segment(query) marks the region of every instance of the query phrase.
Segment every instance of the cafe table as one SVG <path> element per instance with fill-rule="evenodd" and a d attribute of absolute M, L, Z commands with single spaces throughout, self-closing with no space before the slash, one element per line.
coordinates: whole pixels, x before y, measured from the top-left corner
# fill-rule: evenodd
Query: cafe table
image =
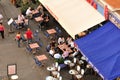
<path fill-rule="evenodd" d="M 70 60 L 66 60 L 65 59 L 64 64 L 68 65 L 72 62 Z"/>
<path fill-rule="evenodd" d="M 47 67 L 48 72 L 49 71 L 52 71 L 57 70 L 55 69 L 57 68 L 51 66 Z"/>
<path fill-rule="evenodd" d="M 47 33 L 50 34 L 55 34 L 56 32 L 56 30 L 54 29 L 51 29 L 47 30 Z"/>
<path fill-rule="evenodd" d="M 29 43 L 29 47 L 32 49 L 32 53 L 36 53 L 37 52 L 37 48 L 39 48 L 39 47 L 38 43 L 31 43 L 30 45 Z"/>
<path fill-rule="evenodd" d="M 72 69 L 73 70 L 69 70 L 69 74 L 74 75 L 78 74 L 78 72 L 76 70 Z"/>

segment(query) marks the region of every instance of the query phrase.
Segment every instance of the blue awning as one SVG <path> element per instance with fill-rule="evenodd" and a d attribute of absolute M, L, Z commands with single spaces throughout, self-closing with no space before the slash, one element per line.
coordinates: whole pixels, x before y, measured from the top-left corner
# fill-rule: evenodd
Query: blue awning
<path fill-rule="evenodd" d="M 75 41 L 75 42 L 78 46 L 80 50 L 83 54 L 84 55 L 87 57 L 89 62 L 91 62 L 95 69 L 96 68 L 99 74 L 100 73 L 104 78 L 104 80 L 112 80 L 117 77 L 120 76 L 120 29 L 117 28 L 114 24 L 109 21 L 100 28 L 94 31 L 88 35 L 80 39 L 76 40 Z"/>

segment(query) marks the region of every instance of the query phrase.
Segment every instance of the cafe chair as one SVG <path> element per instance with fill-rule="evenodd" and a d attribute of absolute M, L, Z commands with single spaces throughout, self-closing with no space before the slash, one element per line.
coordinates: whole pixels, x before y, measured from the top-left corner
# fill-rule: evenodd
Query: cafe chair
<path fill-rule="evenodd" d="M 58 73 L 57 76 L 58 80 L 60 77 L 60 73 Z"/>
<path fill-rule="evenodd" d="M 55 30 L 58 31 L 60 29 L 57 27 L 55 27 Z"/>
<path fill-rule="evenodd" d="M 41 41 L 38 43 L 41 48 L 43 45 L 43 43 Z"/>
<path fill-rule="evenodd" d="M 77 65 L 77 69 L 78 73 L 80 73 L 80 69 L 81 69 L 79 65 Z"/>
<path fill-rule="evenodd" d="M 81 75 L 83 76 L 85 72 L 85 70 L 83 69 L 81 69 Z"/>
<path fill-rule="evenodd" d="M 35 62 L 36 65 L 40 67 L 42 64 L 38 59 L 34 58 L 33 58 Z"/>
<path fill-rule="evenodd" d="M 77 60 L 77 58 L 73 58 L 73 63 L 76 64 Z"/>
<path fill-rule="evenodd" d="M 58 68 L 58 62 L 55 62 L 55 67 Z"/>
<path fill-rule="evenodd" d="M 28 46 L 26 46 L 26 50 L 30 53 L 32 53 L 32 49 Z"/>
<path fill-rule="evenodd" d="M 48 38 L 51 36 L 46 32 L 44 32 L 44 35 Z"/>
<path fill-rule="evenodd" d="M 62 80 L 62 76 L 61 77 L 60 75 L 59 80 Z"/>
<path fill-rule="evenodd" d="M 61 68 L 59 65 L 57 71 L 60 72 Z"/>

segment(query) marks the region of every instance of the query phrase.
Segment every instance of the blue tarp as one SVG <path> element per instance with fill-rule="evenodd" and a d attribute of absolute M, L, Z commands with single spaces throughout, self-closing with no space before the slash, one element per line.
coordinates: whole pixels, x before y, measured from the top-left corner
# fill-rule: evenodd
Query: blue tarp
<path fill-rule="evenodd" d="M 94 31 L 86 36 L 77 40 L 75 40 L 75 42 L 78 46 L 80 50 L 83 54 L 84 55 L 88 58 L 88 61 L 90 61 L 94 67 L 98 70 L 98 73 L 102 74 L 102 75 L 104 78 L 104 80 L 112 80 L 119 76 L 120 76 L 120 29 L 117 28 L 114 24 L 109 21 L 108 22 L 98 29 Z"/>

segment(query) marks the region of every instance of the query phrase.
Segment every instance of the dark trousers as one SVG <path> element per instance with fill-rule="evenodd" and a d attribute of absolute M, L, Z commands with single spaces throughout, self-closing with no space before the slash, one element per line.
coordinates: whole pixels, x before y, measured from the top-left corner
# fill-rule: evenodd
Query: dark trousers
<path fill-rule="evenodd" d="M 3 40 L 4 38 L 4 31 L 0 31 L 2 38 Z"/>

